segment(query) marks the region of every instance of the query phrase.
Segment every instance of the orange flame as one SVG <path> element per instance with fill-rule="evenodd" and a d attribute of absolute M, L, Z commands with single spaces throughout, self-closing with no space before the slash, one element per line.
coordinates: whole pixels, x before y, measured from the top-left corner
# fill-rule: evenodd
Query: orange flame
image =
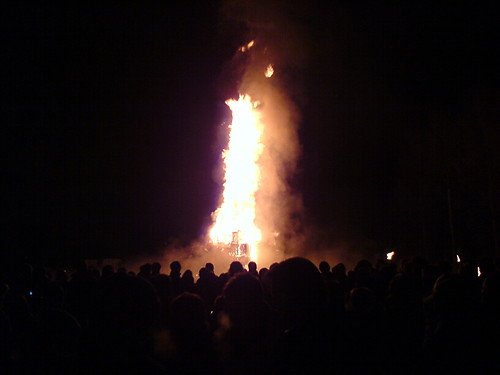
<path fill-rule="evenodd" d="M 253 39 L 252 41 L 251 41 L 247 44 L 239 48 L 239 51 L 244 52 L 248 51 L 248 50 L 254 46 L 255 42 Z"/>
<path fill-rule="evenodd" d="M 253 103 L 249 95 L 240 95 L 239 99 L 226 101 L 232 112 L 233 117 L 230 129 L 228 148 L 222 152 L 225 174 L 223 188 L 222 204 L 212 215 L 215 222 L 210 231 L 209 235 L 212 242 L 228 244 L 235 241 L 235 232 L 237 242 L 248 245 L 249 249 L 248 257 L 255 262 L 257 258 L 258 245 L 262 237 L 261 230 L 255 226 L 255 194 L 259 187 L 261 173 L 258 161 L 263 149 L 261 141 L 263 130 L 260 111 L 256 109 L 257 103 Z"/>
<path fill-rule="evenodd" d="M 265 73 L 265 77 L 270 78 L 274 73 L 274 69 L 272 64 L 269 64 L 267 68 Z"/>

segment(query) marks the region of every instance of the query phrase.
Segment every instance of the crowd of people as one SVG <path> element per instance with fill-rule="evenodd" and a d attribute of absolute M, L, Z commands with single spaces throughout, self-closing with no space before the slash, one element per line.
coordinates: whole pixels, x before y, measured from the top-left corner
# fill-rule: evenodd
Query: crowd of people
<path fill-rule="evenodd" d="M 479 266 L 471 262 L 431 264 L 419 258 L 397 262 L 382 260 L 374 264 L 361 259 L 351 271 L 341 263 L 332 266 L 325 261 L 317 265 L 304 258 L 292 258 L 260 269 L 253 261 L 244 266 L 238 261 L 231 262 L 228 271 L 218 274 L 211 263 L 207 263 L 194 275 L 177 261 L 172 262 L 166 272 L 160 263 L 144 264 L 137 274 L 124 268 L 116 269 L 108 265 L 99 270 L 89 268 L 82 262 L 70 276 L 65 270 L 53 271 L 41 265 L 20 264 L 5 271 L 0 280 L 0 366 L 2 373 L 37 374 L 304 374 L 361 374 L 496 373 L 500 368 L 500 284 L 498 263 L 491 259 L 484 259 Z"/>

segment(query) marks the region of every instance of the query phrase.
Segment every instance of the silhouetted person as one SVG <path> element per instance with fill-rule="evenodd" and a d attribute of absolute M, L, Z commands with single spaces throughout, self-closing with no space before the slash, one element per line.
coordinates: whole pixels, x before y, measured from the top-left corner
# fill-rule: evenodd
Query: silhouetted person
<path fill-rule="evenodd" d="M 222 363 L 222 373 L 230 373 L 237 369 L 238 373 L 247 374 L 262 373 L 269 369 L 269 359 L 272 341 L 275 335 L 273 314 L 264 300 L 262 290 L 259 279 L 249 273 L 238 273 L 229 280 L 220 299 L 217 314 L 219 325 L 216 332 L 218 356 Z"/>
<path fill-rule="evenodd" d="M 321 273 L 321 275 L 326 282 L 331 281 L 333 278 L 333 276 L 330 270 L 330 266 L 328 262 L 324 261 L 321 261 L 319 265 L 319 269 Z"/>
<path fill-rule="evenodd" d="M 228 273 L 229 275 L 229 277 L 231 277 L 238 273 L 243 272 L 245 271 L 243 265 L 238 261 L 233 261 L 230 265 Z"/>
<path fill-rule="evenodd" d="M 415 282 L 411 275 L 397 274 L 392 280 L 389 285 L 389 292 L 386 300 L 387 332 L 388 337 L 387 342 L 387 349 L 390 354 L 390 364 L 395 373 L 402 371 L 409 368 L 415 368 L 419 362 L 422 354 L 422 344 L 424 328 L 424 319 L 421 284 Z"/>
<path fill-rule="evenodd" d="M 376 281 L 375 278 L 375 273 L 370 262 L 365 259 L 358 261 L 355 267 L 352 274 L 353 278 L 353 287 L 366 287 L 372 290 L 374 289 Z"/>
<path fill-rule="evenodd" d="M 148 280 L 151 278 L 152 274 L 152 267 L 150 263 L 146 263 L 141 266 L 138 275 L 139 276 L 147 280 Z"/>
<path fill-rule="evenodd" d="M 172 297 L 174 297 L 182 293 L 181 274 L 181 270 L 182 268 L 180 262 L 176 261 L 173 261 L 170 265 L 170 281 L 172 293 Z"/>
<path fill-rule="evenodd" d="M 96 297 L 98 293 L 98 280 L 88 269 L 85 263 L 83 261 L 78 264 L 76 272 L 72 276 L 68 286 L 66 301 L 67 306 L 70 313 L 75 316 L 82 327 L 86 327 L 91 314 L 92 314 L 92 309 L 96 302 Z"/>
<path fill-rule="evenodd" d="M 329 371 L 331 366 L 332 350 L 330 339 L 332 335 L 330 331 L 326 313 L 327 309 L 325 285 L 319 271 L 313 263 L 303 258 L 291 258 L 280 263 L 271 269 L 270 274 L 272 281 L 272 298 L 273 306 L 278 310 L 281 333 L 273 351 L 273 368 L 276 373 L 310 373 L 314 371 Z"/>
<path fill-rule="evenodd" d="M 385 367 L 386 342 L 385 335 L 385 322 L 382 307 L 373 291 L 365 287 L 358 287 L 351 290 L 346 301 L 346 313 L 343 330 L 342 345 L 344 364 L 347 373 L 367 373 L 383 374 Z"/>
<path fill-rule="evenodd" d="M 187 292 L 192 293 L 194 292 L 194 280 L 193 276 L 192 271 L 188 269 L 183 274 L 181 280 L 181 287 L 183 292 Z"/>
<path fill-rule="evenodd" d="M 150 280 L 153 285 L 156 291 L 158 298 L 160 302 L 160 309 L 161 313 L 160 315 L 163 320 L 167 320 L 169 313 L 169 308 L 172 298 L 172 293 L 169 276 L 164 274 L 160 274 L 152 278 Z"/>
<path fill-rule="evenodd" d="M 117 273 L 102 282 L 98 302 L 95 306 L 95 313 L 92 319 L 92 327 L 95 327 L 95 346 L 89 354 L 88 373 L 106 374 L 111 373 L 163 373 L 165 370 L 162 365 L 153 359 L 150 344 L 152 327 L 159 319 L 159 302 L 152 284 L 143 278 Z"/>
<path fill-rule="evenodd" d="M 218 279 L 206 268 L 201 268 L 199 271 L 199 278 L 195 285 L 195 291 L 204 301 L 208 311 L 212 311 L 215 299 L 218 295 L 219 288 L 218 283 Z"/>
<path fill-rule="evenodd" d="M 332 277 L 341 284 L 341 285 L 346 283 L 345 282 L 347 278 L 345 265 L 343 263 L 339 263 L 333 267 L 332 268 Z"/>
<path fill-rule="evenodd" d="M 212 263 L 208 262 L 207 262 L 205 266 L 205 268 L 209 270 L 210 272 L 214 273 L 214 265 Z"/>
<path fill-rule="evenodd" d="M 260 276 L 259 275 L 257 271 L 257 264 L 253 261 L 252 261 L 248 263 L 248 272 L 252 275 L 256 277 Z"/>
<path fill-rule="evenodd" d="M 151 267 L 152 278 L 160 274 L 161 266 L 162 265 L 158 262 L 154 262 Z"/>
<path fill-rule="evenodd" d="M 203 372 L 212 373 L 213 369 L 213 361 L 211 349 L 211 340 L 205 307 L 203 301 L 198 295 L 190 293 L 184 292 L 172 301 L 171 310 L 171 321 L 170 328 L 174 341 L 175 346 L 174 365 L 174 373 L 179 374 L 193 374 Z"/>
<path fill-rule="evenodd" d="M 480 345 L 478 314 L 477 306 L 468 302 L 466 285 L 464 279 L 458 275 L 452 274 L 444 274 L 439 277 L 435 284 L 433 293 L 430 299 L 432 309 L 428 309 L 426 322 L 424 344 L 424 360 L 427 368 L 435 368 L 450 372 L 469 372 L 479 368 Z"/>

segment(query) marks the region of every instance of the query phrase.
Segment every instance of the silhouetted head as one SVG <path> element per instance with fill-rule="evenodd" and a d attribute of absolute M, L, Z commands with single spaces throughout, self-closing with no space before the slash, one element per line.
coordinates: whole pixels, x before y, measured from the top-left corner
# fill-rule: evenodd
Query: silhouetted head
<path fill-rule="evenodd" d="M 319 269 L 321 272 L 322 273 L 329 273 L 330 271 L 330 266 L 328 262 L 326 261 L 321 261 L 319 265 Z"/>
<path fill-rule="evenodd" d="M 346 267 L 343 263 L 339 263 L 332 268 L 332 273 L 335 279 L 340 279 L 346 276 Z"/>
<path fill-rule="evenodd" d="M 198 271 L 199 279 L 205 279 L 207 277 L 207 273 L 209 272 L 205 267 L 201 267 L 203 268 L 200 268 L 199 273 Z"/>
<path fill-rule="evenodd" d="M 180 274 L 181 269 L 181 265 L 179 261 L 172 261 L 174 262 L 170 263 L 170 269 L 172 274 Z"/>
<path fill-rule="evenodd" d="M 143 264 L 140 268 L 140 275 L 143 276 L 150 276 L 151 274 L 151 264 L 147 263 L 145 264 Z"/>
<path fill-rule="evenodd" d="M 212 272 L 214 272 L 214 266 L 213 264 L 208 262 L 207 264 L 206 262 L 205 268 Z"/>
<path fill-rule="evenodd" d="M 308 260 L 300 257 L 296 257 L 283 261 L 276 266 L 269 272 L 272 282 L 272 296 L 274 304 L 281 314 L 285 324 L 289 326 L 298 323 L 298 322 L 317 318 L 323 313 L 326 303 L 326 294 L 325 285 L 320 273 L 316 266 Z"/>
<path fill-rule="evenodd" d="M 244 271 L 244 269 L 240 261 L 233 261 L 230 265 L 228 273 L 229 273 L 229 276 L 232 276 L 236 274 Z"/>
<path fill-rule="evenodd" d="M 259 271 L 259 277 L 260 279 L 265 278 L 269 271 L 269 269 L 265 268 L 261 268 Z"/>
<path fill-rule="evenodd" d="M 188 269 L 183 273 L 182 278 L 185 279 L 193 279 L 193 275 L 191 270 Z"/>
<path fill-rule="evenodd" d="M 185 292 L 174 298 L 171 304 L 171 317 L 172 321 L 171 328 L 175 335 L 184 334 L 206 327 L 206 313 L 203 301 L 198 295 L 186 292 Z"/>
<path fill-rule="evenodd" d="M 244 301 L 254 301 L 262 299 L 262 288 L 260 283 L 256 277 L 249 273 L 239 273 L 232 277 L 231 277 L 225 286 L 223 292 L 226 302 L 233 302 L 240 303 Z"/>
<path fill-rule="evenodd" d="M 254 272 L 256 272 L 257 268 L 257 264 L 253 261 L 252 261 L 248 263 L 248 267 L 249 271 Z"/>
<path fill-rule="evenodd" d="M 154 262 L 151 267 L 152 274 L 154 275 L 158 275 L 160 272 L 161 268 L 161 264 L 158 262 Z"/>

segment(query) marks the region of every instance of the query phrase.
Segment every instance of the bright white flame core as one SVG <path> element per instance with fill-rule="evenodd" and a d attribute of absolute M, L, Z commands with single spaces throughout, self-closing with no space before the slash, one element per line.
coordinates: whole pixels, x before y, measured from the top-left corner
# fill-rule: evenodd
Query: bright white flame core
<path fill-rule="evenodd" d="M 393 257 L 395 253 L 394 251 L 387 253 L 387 260 L 392 260 Z"/>
<path fill-rule="evenodd" d="M 230 127 L 229 141 L 228 148 L 222 152 L 225 174 L 223 188 L 222 204 L 213 214 L 214 224 L 210 231 L 210 239 L 215 243 L 231 243 L 234 232 L 238 232 L 238 241 L 249 245 L 249 260 L 257 261 L 258 245 L 262 238 L 261 230 L 255 226 L 255 194 L 259 187 L 261 173 L 258 161 L 263 149 L 261 141 L 263 130 L 260 112 L 255 108 L 258 103 L 253 103 L 249 95 L 240 95 L 239 100 L 229 100 L 225 102 L 231 109 L 233 118 Z"/>
<path fill-rule="evenodd" d="M 456 258 L 457 262 L 460 263 L 461 261 L 460 257 L 457 253 Z"/>

